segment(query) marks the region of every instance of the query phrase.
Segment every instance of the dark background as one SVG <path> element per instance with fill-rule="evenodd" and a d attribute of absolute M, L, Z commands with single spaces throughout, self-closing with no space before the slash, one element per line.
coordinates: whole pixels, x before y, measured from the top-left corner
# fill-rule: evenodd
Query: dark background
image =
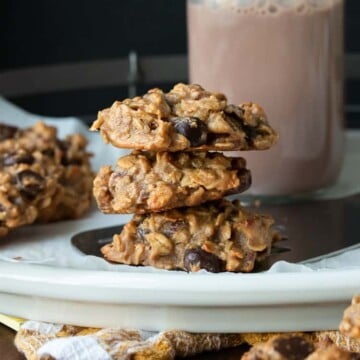
<path fill-rule="evenodd" d="M 130 50 L 136 50 L 139 56 L 152 55 L 185 54 L 187 50 L 186 43 L 186 11 L 185 0 L 114 0 L 92 1 L 79 0 L 75 1 L 41 0 L 36 1 L 0 0 L 0 73 L 24 67 L 64 63 L 84 62 L 96 60 L 127 57 Z M 98 109 L 108 106 L 114 100 L 127 96 L 127 86 L 88 87 L 67 91 L 56 91 L 56 85 L 51 92 L 8 96 L 11 100 L 28 110 L 39 114 L 53 116 L 95 114 Z M 347 54 L 360 54 L 360 0 L 346 0 L 345 45 Z M 360 79 L 346 78 L 347 121 L 349 127 L 360 127 Z M 144 92 L 151 85 L 139 85 L 138 92 Z M 151 84 L 168 88 L 169 84 Z"/>

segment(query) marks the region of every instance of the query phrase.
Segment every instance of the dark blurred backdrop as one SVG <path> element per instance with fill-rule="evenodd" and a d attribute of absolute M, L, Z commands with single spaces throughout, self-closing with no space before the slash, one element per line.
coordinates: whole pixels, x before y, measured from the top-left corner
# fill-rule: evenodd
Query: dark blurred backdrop
<path fill-rule="evenodd" d="M 40 0 L 34 1 L 0 0 L 0 93 L 29 111 L 43 115 L 55 116 L 95 114 L 98 109 L 109 106 L 114 99 L 126 97 L 136 86 L 136 92 L 141 93 L 154 85 L 168 88 L 176 81 L 186 81 L 187 74 L 186 61 L 186 11 L 185 0 L 108 0 L 98 1 Z M 346 49 L 346 87 L 347 121 L 349 127 L 360 127 L 360 0 L 346 0 L 346 13 L 345 41 Z M 129 54 L 132 50 L 130 70 L 129 76 Z"/>

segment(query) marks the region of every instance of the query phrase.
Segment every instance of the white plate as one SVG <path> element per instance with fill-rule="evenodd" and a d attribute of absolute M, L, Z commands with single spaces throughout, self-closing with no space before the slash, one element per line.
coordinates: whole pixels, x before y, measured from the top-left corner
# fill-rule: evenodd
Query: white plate
<path fill-rule="evenodd" d="M 0 262 L 0 312 L 36 320 L 100 327 L 133 327 L 149 330 L 180 329 L 197 332 L 250 332 L 336 329 L 342 316 L 343 311 L 348 305 L 353 294 L 360 291 L 360 270 L 328 271 L 301 273 L 220 274 L 210 274 L 206 273 L 190 274 L 178 272 L 150 273 L 130 273 L 76 270 L 38 265 L 15 264 Z"/>
<path fill-rule="evenodd" d="M 360 292 L 360 277 L 359 256 L 342 257 L 342 261 L 329 261 L 325 265 L 339 270 L 315 270 L 297 265 L 279 266 L 276 271 L 258 274 L 218 274 L 157 271 L 152 269 L 110 265 L 102 259 L 84 256 L 71 247 L 70 239 L 75 233 L 93 228 L 125 223 L 129 217 L 104 215 L 92 210 L 85 218 L 79 220 L 20 228 L 9 234 L 7 240 L 1 239 L 0 246 L 0 312 L 36 320 L 91 326 L 135 327 L 147 330 L 181 329 L 191 331 L 235 332 L 246 331 L 279 331 L 336 329 L 344 310 L 354 293 Z M 347 133 L 347 148 L 343 169 L 338 182 L 323 198 L 340 198 L 359 192 L 360 167 L 359 130 Z M 91 149 L 94 153 L 93 166 L 97 169 L 104 160 L 113 165 L 123 151 L 105 145 L 98 134 L 89 134 L 85 126 L 74 118 L 64 119 L 45 118 L 53 125 L 58 125 L 60 136 L 78 131 L 88 135 Z M 14 124 L 27 126 L 37 120 L 38 116 L 26 113 L 0 98 L 0 116 Z M 357 270 L 340 270 L 344 266 L 358 266 Z M 17 258 L 21 258 L 21 262 L 12 262 Z"/>

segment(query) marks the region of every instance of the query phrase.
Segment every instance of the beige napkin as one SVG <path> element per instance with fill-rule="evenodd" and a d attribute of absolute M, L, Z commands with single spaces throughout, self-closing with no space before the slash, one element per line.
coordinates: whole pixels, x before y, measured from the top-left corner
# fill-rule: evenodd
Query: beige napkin
<path fill-rule="evenodd" d="M 281 334 L 267 333 L 221 334 L 197 334 L 180 331 L 166 331 L 157 333 L 134 330 L 85 328 L 66 325 L 53 324 L 31 321 L 27 321 L 21 327 L 15 338 L 15 344 L 20 352 L 24 353 L 27 360 L 47 360 L 51 359 L 60 360 L 130 360 L 171 360 L 176 356 L 183 357 L 203 352 L 241 345 L 245 343 L 251 345 L 266 341 L 272 337 Z M 352 352 L 360 352 L 360 341 L 341 334 L 339 331 L 326 331 L 322 332 L 296 333 L 315 343 L 328 338 L 339 347 Z"/>
<path fill-rule="evenodd" d="M 97 329 L 45 323 L 32 321 L 27 321 L 21 327 L 15 338 L 15 344 L 28 360 L 42 360 L 46 359 L 67 360 L 77 359 L 86 360 L 123 360 L 127 359 L 140 360 L 144 359 L 153 360 L 172 359 L 176 356 L 184 357 L 205 351 L 220 349 L 239 345 L 250 340 L 246 334 L 194 334 L 181 331 L 166 331 L 157 333 L 126 329 Z"/>

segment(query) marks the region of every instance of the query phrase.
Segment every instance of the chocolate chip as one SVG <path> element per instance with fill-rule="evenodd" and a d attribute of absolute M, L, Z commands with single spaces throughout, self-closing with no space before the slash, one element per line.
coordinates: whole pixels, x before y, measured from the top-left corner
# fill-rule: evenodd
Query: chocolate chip
<path fill-rule="evenodd" d="M 17 153 L 13 153 L 5 155 L 2 161 L 3 166 L 10 166 L 23 163 L 24 164 L 29 164 L 29 165 L 33 164 L 35 160 L 33 156 L 31 154 L 21 153 L 23 154 Z"/>
<path fill-rule="evenodd" d="M 57 144 L 60 150 L 64 151 L 65 153 L 68 150 L 69 146 L 67 142 L 62 140 L 57 140 Z"/>
<path fill-rule="evenodd" d="M 42 154 L 49 157 L 54 157 L 55 153 L 54 149 L 49 148 L 47 149 L 42 150 Z"/>
<path fill-rule="evenodd" d="M 259 130 L 257 126 L 251 126 L 245 123 L 243 118 L 244 112 L 241 108 L 234 105 L 228 105 L 224 111 L 229 117 L 228 119 L 231 124 L 237 128 L 243 130 L 245 134 L 246 138 L 246 141 L 250 144 L 252 144 L 254 139 L 258 136 L 260 135 Z"/>
<path fill-rule="evenodd" d="M 69 143 L 63 140 L 57 140 L 57 144 L 58 148 L 62 151 L 61 162 L 61 163 L 63 166 L 67 166 L 73 164 L 73 163 L 68 157 L 67 152 L 69 148 Z"/>
<path fill-rule="evenodd" d="M 218 157 L 219 155 L 219 153 L 217 152 L 207 152 L 206 155 L 209 159 L 214 159 Z"/>
<path fill-rule="evenodd" d="M 155 121 L 151 121 L 153 122 L 150 122 L 149 126 L 150 130 L 156 130 L 158 126 L 158 125 Z"/>
<path fill-rule="evenodd" d="M 179 133 L 188 139 L 193 147 L 199 146 L 205 144 L 207 140 L 207 127 L 205 123 L 198 118 L 194 117 L 177 117 L 170 120 L 174 125 L 175 131 Z"/>
<path fill-rule="evenodd" d="M 3 124 L 0 124 L 0 141 L 13 138 L 18 130 L 18 128 L 17 127 Z"/>
<path fill-rule="evenodd" d="M 168 221 L 163 224 L 161 231 L 164 235 L 171 238 L 174 234 L 176 231 L 185 226 L 185 221 L 181 220 L 176 220 L 178 221 Z"/>
<path fill-rule="evenodd" d="M 245 133 L 247 142 L 250 144 L 252 144 L 255 138 L 259 136 L 260 134 L 257 128 L 253 127 L 252 127 L 248 125 L 243 124 L 242 128 Z"/>
<path fill-rule="evenodd" d="M 215 255 L 207 252 L 199 248 L 194 248 L 192 249 L 186 249 L 184 256 L 184 266 L 187 271 L 192 271 L 193 266 L 194 267 L 207 270 L 207 271 L 215 273 L 223 271 L 223 261 Z"/>
<path fill-rule="evenodd" d="M 234 189 L 232 189 L 226 193 L 228 195 L 235 194 L 243 192 L 249 188 L 251 186 L 252 180 L 251 174 L 249 170 L 245 169 L 241 169 L 239 170 L 238 170 L 237 174 L 240 182 L 238 187 Z"/>
<path fill-rule="evenodd" d="M 301 360 L 305 359 L 308 355 L 314 351 L 314 346 L 303 338 L 299 336 L 292 336 L 290 337 L 280 337 L 274 340 L 273 344 L 275 352 L 276 351 L 285 358 L 289 360 Z"/>
<path fill-rule="evenodd" d="M 61 163 L 63 166 L 76 165 L 82 165 L 82 159 L 76 158 L 69 158 L 65 155 L 63 155 L 61 159 Z"/>
<path fill-rule="evenodd" d="M 232 105 L 227 105 L 224 111 L 226 114 L 231 116 L 232 115 L 237 118 L 242 119 L 244 115 L 244 110 L 238 106 Z"/>
<path fill-rule="evenodd" d="M 235 158 L 231 158 L 231 167 L 235 169 L 242 169 L 246 167 L 246 160 L 244 158 L 238 157 L 233 157 Z"/>
<path fill-rule="evenodd" d="M 32 199 L 44 189 L 44 179 L 42 176 L 35 172 L 30 170 L 24 170 L 16 174 L 16 182 L 22 194 L 30 199 Z"/>
<path fill-rule="evenodd" d="M 252 177 L 250 171 L 246 169 L 244 169 L 238 171 L 238 176 L 240 179 L 240 186 L 238 187 L 238 191 L 241 192 L 243 192 L 250 188 L 250 187 L 252 183 Z"/>

